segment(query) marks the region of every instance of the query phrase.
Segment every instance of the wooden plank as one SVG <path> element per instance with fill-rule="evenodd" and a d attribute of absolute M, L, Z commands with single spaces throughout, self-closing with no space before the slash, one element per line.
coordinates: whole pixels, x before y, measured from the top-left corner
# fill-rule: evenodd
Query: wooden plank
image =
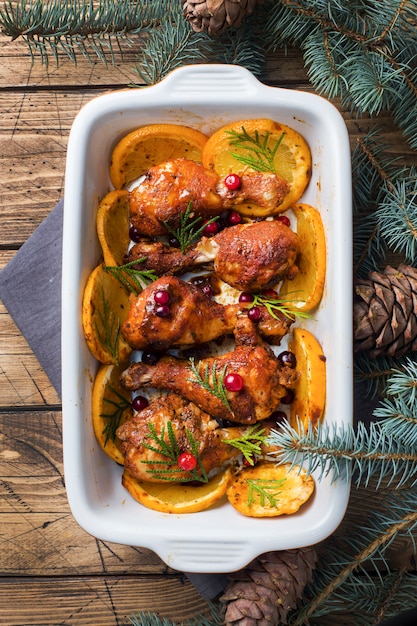
<path fill-rule="evenodd" d="M 86 533 L 72 517 L 67 500 L 63 474 L 61 413 L 57 411 L 24 411 L 0 414 L 0 435 L 2 442 L 0 457 L 1 469 L 0 494 L 0 525 L 1 531 L 0 570 L 6 574 L 45 575 L 69 575 L 140 572 L 162 573 L 168 568 L 152 551 L 138 547 L 122 546 L 98 540 Z"/>
<path fill-rule="evenodd" d="M 60 404 L 60 400 L 55 390 L 44 372 L 35 356 L 0 300 L 0 352 L 1 356 L 0 367 L 0 407 L 11 407 L 37 406 L 42 407 Z"/>
<path fill-rule="evenodd" d="M 194 618 L 200 614 L 208 617 L 210 613 L 209 607 L 197 592 L 191 583 L 181 576 L 137 576 L 128 575 L 120 577 L 105 576 L 98 578 L 85 577 L 81 578 L 60 578 L 56 576 L 35 579 L 25 578 L 6 579 L 0 582 L 0 621 L 3 626 L 84 626 L 88 624 L 96 626 L 119 626 L 130 623 L 127 619 L 140 611 L 150 611 L 171 619 L 178 623 Z"/>

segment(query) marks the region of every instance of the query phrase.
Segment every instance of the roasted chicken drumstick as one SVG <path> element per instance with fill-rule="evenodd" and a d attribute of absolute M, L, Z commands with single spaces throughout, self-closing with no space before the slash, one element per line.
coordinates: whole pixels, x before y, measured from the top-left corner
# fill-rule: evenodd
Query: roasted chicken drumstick
<path fill-rule="evenodd" d="M 163 351 L 171 347 L 188 347 L 208 342 L 225 335 L 233 333 L 240 315 L 246 315 L 246 310 L 239 304 L 222 305 L 203 293 L 199 288 L 175 276 L 164 276 L 151 284 L 132 301 L 127 317 L 121 329 L 124 337 L 131 347 L 138 350 L 148 350 Z M 279 344 L 281 339 L 289 330 L 293 319 L 279 313 L 274 318 L 262 307 L 258 328 L 259 332 L 272 343 Z M 167 304 L 160 307 L 157 300 L 166 300 Z"/>
<path fill-rule="evenodd" d="M 190 480 L 190 473 L 178 468 L 178 458 L 181 453 L 193 452 L 193 443 L 197 446 L 199 464 L 195 468 L 200 476 L 204 470 L 208 476 L 212 470 L 221 468 L 228 461 L 239 456 L 240 451 L 223 441 L 227 439 L 237 438 L 247 431 L 248 427 L 219 428 L 218 422 L 191 402 L 174 393 L 156 399 L 146 408 L 118 428 L 117 435 L 122 441 L 121 448 L 125 458 L 124 465 L 131 475 L 141 480 L 156 482 L 164 482 L 170 478 L 179 481 Z M 157 439 L 162 439 L 166 446 L 164 455 L 164 447 Z M 170 428 L 173 434 L 170 438 Z"/>
<path fill-rule="evenodd" d="M 249 319 L 243 317 L 238 319 L 235 331 L 236 346 L 233 351 L 219 356 L 203 359 L 193 366 L 189 361 L 169 356 L 163 357 L 154 365 L 148 365 L 142 362 L 134 363 L 125 370 L 121 377 L 121 384 L 128 390 L 134 391 L 146 387 L 170 390 L 195 403 L 202 410 L 214 417 L 244 424 L 251 424 L 268 418 L 278 406 L 282 397 L 286 396 L 288 388 L 293 387 L 299 375 L 294 369 L 281 365 L 270 347 L 261 341 Z M 239 391 L 225 391 L 227 402 L 217 393 L 213 393 L 213 388 L 220 386 L 229 375 L 244 383 Z"/>
<path fill-rule="evenodd" d="M 211 238 L 203 237 L 195 247 L 188 250 L 183 254 L 178 250 L 160 242 L 151 242 L 143 240 L 131 248 L 127 261 L 146 258 L 141 264 L 141 268 L 154 270 L 158 275 L 182 273 L 196 268 L 201 264 L 214 263 L 214 271 L 220 279 L 239 290 L 255 293 L 272 288 L 283 278 L 293 279 L 298 270 L 296 260 L 300 251 L 297 234 L 279 220 L 268 220 L 253 223 L 230 226 Z"/>
<path fill-rule="evenodd" d="M 192 208 L 192 217 L 200 216 L 203 220 L 208 219 L 222 212 L 222 201 L 216 190 L 218 179 L 217 175 L 213 172 L 204 168 L 201 164 L 182 158 L 178 158 L 150 168 L 146 174 L 144 181 L 130 192 L 129 197 L 130 218 L 133 226 L 143 235 L 152 236 L 164 235 L 168 233 L 165 223 L 175 229 L 180 225 L 180 215 L 186 211 L 190 203 Z"/>

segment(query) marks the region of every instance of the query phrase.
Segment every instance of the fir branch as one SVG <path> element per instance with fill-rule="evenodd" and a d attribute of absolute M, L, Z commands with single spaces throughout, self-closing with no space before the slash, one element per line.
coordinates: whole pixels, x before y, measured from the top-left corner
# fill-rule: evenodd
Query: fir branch
<path fill-rule="evenodd" d="M 226 375 L 227 365 L 226 363 L 220 372 L 216 372 L 216 360 L 213 361 L 211 371 L 209 371 L 209 365 L 206 363 L 203 374 L 203 378 L 200 372 L 201 368 L 201 362 L 200 360 L 196 366 L 194 357 L 190 357 L 190 368 L 195 378 L 186 378 L 187 381 L 201 385 L 204 389 L 219 399 L 229 412 L 232 412 L 224 384 L 224 379 Z"/>
<path fill-rule="evenodd" d="M 397 488 L 410 482 L 413 486 L 417 481 L 417 447 L 409 446 L 387 434 L 387 425 L 371 422 L 368 428 L 364 423 L 359 421 L 355 430 L 349 425 L 339 429 L 336 424 L 319 424 L 314 430 L 310 425 L 307 432 L 293 428 L 288 424 L 282 424 L 280 431 L 272 431 L 269 440 L 269 444 L 281 448 L 278 452 L 270 454 L 276 457 L 278 462 L 305 466 L 309 474 L 316 472 L 316 477 L 319 481 L 325 476 L 330 476 L 332 481 L 352 479 L 357 486 L 361 484 L 368 485 L 371 478 L 377 477 L 377 489 L 383 483 Z"/>
<path fill-rule="evenodd" d="M 176 9 L 170 11 L 157 28 L 152 29 L 148 35 L 138 57 L 138 62 L 134 69 L 145 84 L 150 85 L 157 83 L 175 68 L 185 65 L 204 63 L 222 63 L 233 64 L 245 67 L 255 75 L 260 75 L 265 63 L 265 53 L 264 48 L 257 34 L 255 18 L 248 20 L 232 33 L 227 31 L 220 37 L 214 38 L 203 32 L 199 33 L 194 32 L 188 23 L 183 18 L 179 2 Z"/>
<path fill-rule="evenodd" d="M 237 448 L 243 455 L 250 465 L 254 465 L 254 455 L 258 455 L 261 454 L 261 449 L 262 445 L 266 445 L 268 437 L 265 434 L 265 429 L 258 425 L 250 427 L 240 438 L 222 439 L 222 442 Z"/>
<path fill-rule="evenodd" d="M 118 401 L 109 398 L 105 396 L 103 398 L 103 405 L 109 405 L 109 412 L 99 414 L 102 419 L 107 421 L 102 432 L 105 436 L 104 443 L 104 447 L 110 439 L 113 443 L 116 438 L 116 431 L 120 424 L 121 419 L 126 409 L 130 406 L 130 402 L 115 388 L 109 383 L 108 388 L 118 399 Z"/>
<path fill-rule="evenodd" d="M 148 285 L 157 279 L 158 277 L 154 270 L 142 270 L 137 267 L 138 264 L 145 262 L 147 257 L 142 257 L 142 258 L 134 260 L 120 266 L 104 266 L 104 270 L 108 272 L 125 288 L 128 293 L 133 293 L 137 295 Z"/>
<path fill-rule="evenodd" d="M 170 9 L 171 1 L 164 0 L 131 3 L 129 0 L 121 0 L 116 3 L 111 0 L 102 0 L 97 3 L 83 1 L 69 2 L 65 0 L 37 0 L 29 3 L 22 0 L 18 2 L 6 2 L 0 10 L 0 28 L 2 33 L 14 40 L 20 37 L 27 43 L 33 61 L 37 54 L 46 65 L 51 55 L 57 63 L 59 54 L 63 53 L 75 62 L 79 54 L 91 60 L 92 53 L 107 65 L 108 60 L 114 63 L 115 47 L 121 52 L 119 43 L 123 39 L 128 45 L 132 43 L 131 35 L 145 34 L 154 28 Z"/>
<path fill-rule="evenodd" d="M 404 261 L 412 264 L 416 262 L 417 258 L 417 170 L 412 167 L 407 177 L 400 178 L 393 182 L 391 186 L 385 190 L 384 200 L 380 202 L 376 214 L 381 235 L 393 252 L 403 255 Z"/>
<path fill-rule="evenodd" d="M 348 584 L 357 588 L 364 577 L 368 584 L 368 593 L 370 588 L 376 590 L 382 581 L 381 564 L 390 572 L 384 555 L 387 548 L 397 536 L 411 537 L 417 527 L 417 493 L 413 488 L 400 493 L 394 492 L 386 494 L 384 510 L 373 510 L 371 516 L 356 528 L 356 532 L 330 541 L 326 551 L 325 560 L 318 566 L 314 582 L 314 596 L 306 601 L 303 607 L 291 618 L 292 626 L 302 626 L 310 618 L 335 612 L 335 606 L 349 611 L 351 596 L 348 592 Z M 375 579 L 369 575 L 369 564 L 374 564 Z M 348 605 L 342 605 L 340 599 L 340 588 Z M 375 608 L 379 608 L 381 602 L 377 602 Z"/>
<path fill-rule="evenodd" d="M 264 507 L 267 501 L 271 508 L 278 506 L 279 496 L 282 492 L 281 488 L 286 480 L 285 478 L 281 479 L 274 479 L 270 480 L 266 479 L 250 479 L 246 478 L 245 481 L 248 485 L 249 488 L 248 493 L 248 499 L 247 504 L 249 507 L 258 499 L 261 507 Z"/>
<path fill-rule="evenodd" d="M 367 396 L 374 399 L 377 395 L 381 395 L 385 392 L 389 378 L 393 375 L 395 371 L 401 371 L 401 369 L 407 362 L 407 357 L 403 357 L 395 358 L 387 356 L 382 356 L 375 358 L 370 358 L 366 350 L 355 354 L 354 365 L 354 371 L 355 383 L 365 383 Z"/>
<path fill-rule="evenodd" d="M 199 238 L 206 227 L 210 224 L 218 220 L 220 216 L 216 216 L 207 221 L 202 224 L 202 218 L 199 216 L 193 219 L 192 206 L 192 202 L 190 201 L 185 212 L 181 212 L 179 217 L 180 219 L 180 224 L 177 229 L 173 229 L 168 222 L 164 222 L 164 225 L 168 232 L 176 238 L 179 244 L 180 250 L 184 254 L 189 246 Z"/>
<path fill-rule="evenodd" d="M 128 617 L 130 623 L 134 626 L 176 626 L 176 625 L 173 621 L 167 618 L 163 617 L 156 613 L 147 611 L 141 611 L 134 615 Z M 208 602 L 208 609 L 212 612 L 210 616 L 199 614 L 193 618 L 184 622 L 177 626 L 221 626 L 223 621 L 220 615 L 218 606 L 212 602 Z"/>
<path fill-rule="evenodd" d="M 268 145 L 270 135 L 269 131 L 262 137 L 256 129 L 253 135 L 248 134 L 243 125 L 240 133 L 234 130 L 230 131 L 225 131 L 231 138 L 229 143 L 233 147 L 238 148 L 242 151 L 246 151 L 245 154 L 231 152 L 232 156 L 241 163 L 248 166 L 257 171 L 264 172 L 275 172 L 274 159 L 278 149 L 285 135 L 284 131 L 279 138 L 272 146 Z"/>
<path fill-rule="evenodd" d="M 414 410 L 417 405 L 417 362 L 408 356 L 401 361 L 401 370 L 398 366 L 398 358 L 395 363 L 396 367 L 393 368 L 386 388 L 386 392 L 388 395 L 395 396 L 406 404 L 410 410 Z"/>
<path fill-rule="evenodd" d="M 184 478 L 184 470 L 176 467 L 170 468 L 158 469 L 158 465 L 166 466 L 166 460 L 147 460 L 145 464 L 154 466 L 146 471 L 154 477 L 160 480 L 178 482 L 198 481 L 208 483 L 208 475 L 202 463 L 199 451 L 199 446 L 190 430 L 185 429 L 186 437 L 191 452 L 196 459 L 200 473 L 194 469 L 187 472 L 189 474 L 188 478 Z M 159 436 L 157 433 L 154 424 L 149 423 L 150 439 L 154 441 L 154 444 L 142 442 L 143 447 L 159 455 L 167 458 L 172 464 L 176 464 L 182 451 L 179 446 L 177 438 L 171 421 L 168 421 L 166 431 L 163 425 Z M 166 439 L 165 432 L 168 436 Z"/>
<path fill-rule="evenodd" d="M 119 340 L 121 331 L 119 318 L 113 312 L 109 301 L 105 296 L 104 288 L 102 289 L 101 302 L 102 305 L 98 312 L 98 317 L 100 321 L 101 329 L 97 323 L 95 323 L 95 327 L 97 335 L 103 347 L 110 352 L 117 366 L 119 364 L 118 355 Z"/>
<path fill-rule="evenodd" d="M 253 298 L 252 302 L 248 303 L 249 309 L 257 306 L 261 306 L 266 308 L 270 316 L 277 320 L 279 320 L 277 313 L 279 313 L 290 319 L 298 318 L 299 319 L 307 319 L 311 317 L 311 314 L 298 309 L 293 303 L 297 301 L 288 297 L 284 298 L 278 296 L 274 297 L 267 296 L 260 294 L 252 294 Z"/>

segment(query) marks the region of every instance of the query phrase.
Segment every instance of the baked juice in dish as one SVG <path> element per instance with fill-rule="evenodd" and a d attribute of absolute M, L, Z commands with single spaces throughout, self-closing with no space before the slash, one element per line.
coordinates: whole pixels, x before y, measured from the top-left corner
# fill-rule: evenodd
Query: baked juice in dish
<path fill-rule="evenodd" d="M 325 282 L 326 241 L 318 210 L 298 203 L 311 177 L 311 153 L 304 138 L 289 127 L 269 119 L 240 120 L 216 130 L 210 137 L 183 126 L 157 124 L 139 128 L 121 139 L 113 151 L 110 168 L 112 182 L 119 189 L 106 195 L 99 204 L 97 229 L 105 261 L 91 275 L 108 274 L 109 280 L 99 280 L 100 290 L 85 289 L 82 326 L 95 358 L 121 373 L 117 385 L 97 383 L 98 406 L 111 405 L 115 411 L 95 415 L 95 433 L 103 450 L 114 460 L 124 463 L 123 485 L 139 503 L 163 512 L 185 513 L 202 511 L 223 497 L 242 514 L 259 518 L 295 513 L 314 492 L 314 481 L 303 469 L 295 483 L 289 467 L 276 465 L 268 437 L 283 419 L 300 420 L 307 426 L 309 408 L 314 400 L 316 424 L 323 417 L 325 400 L 325 358 L 322 352 L 320 385 L 311 379 L 309 354 L 300 350 L 299 334 L 304 319 L 319 305 Z M 141 398 L 126 408 L 126 393 Z M 284 349 L 289 339 L 298 349 Z M 116 296 L 122 289 L 125 299 Z"/>

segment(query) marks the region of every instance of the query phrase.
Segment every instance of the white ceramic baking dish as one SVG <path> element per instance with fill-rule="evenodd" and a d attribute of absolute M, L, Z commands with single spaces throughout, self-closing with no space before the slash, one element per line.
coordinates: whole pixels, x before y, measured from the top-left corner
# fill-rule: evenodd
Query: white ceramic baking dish
<path fill-rule="evenodd" d="M 177 69 L 156 86 L 117 92 L 97 98 L 86 105 L 75 119 L 68 143 L 65 193 L 62 293 L 62 381 L 64 465 L 66 486 L 71 510 L 76 520 L 86 531 L 103 540 L 152 549 L 171 567 L 190 572 L 227 572 L 241 568 L 257 555 L 270 550 L 289 549 L 314 544 L 332 533 L 343 518 L 349 495 L 349 483 L 340 481 L 332 483 L 330 476 L 317 482 L 314 497 L 296 515 L 259 519 L 243 517 L 227 503 L 221 503 L 204 512 L 177 516 L 155 512 L 139 505 L 121 485 L 121 469 L 101 451 L 95 440 L 90 418 L 91 388 L 98 365 L 84 343 L 80 317 L 82 295 L 87 276 L 99 262 L 100 250 L 95 231 L 95 218 L 98 201 L 110 190 L 109 163 L 112 148 L 124 134 L 142 125 L 160 122 L 186 124 L 208 134 L 230 121 L 258 117 L 267 117 L 292 127 L 303 135 L 309 143 L 313 158 L 312 179 L 302 199 L 321 211 L 327 234 L 327 274 L 324 298 L 314 318 L 305 322 L 320 340 L 327 358 L 327 401 L 325 421 L 342 427 L 352 421 L 351 252 L 351 176 L 348 134 L 342 117 L 334 106 L 321 97 L 309 93 L 265 86 L 244 68 L 226 65 L 196 65 Z"/>

